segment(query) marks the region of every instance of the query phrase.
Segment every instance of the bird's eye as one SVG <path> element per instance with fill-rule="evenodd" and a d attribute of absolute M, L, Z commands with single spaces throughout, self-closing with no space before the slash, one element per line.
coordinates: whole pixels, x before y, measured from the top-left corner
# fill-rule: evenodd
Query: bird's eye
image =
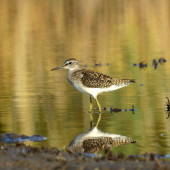
<path fill-rule="evenodd" d="M 69 62 L 69 64 L 72 64 L 72 62 Z"/>

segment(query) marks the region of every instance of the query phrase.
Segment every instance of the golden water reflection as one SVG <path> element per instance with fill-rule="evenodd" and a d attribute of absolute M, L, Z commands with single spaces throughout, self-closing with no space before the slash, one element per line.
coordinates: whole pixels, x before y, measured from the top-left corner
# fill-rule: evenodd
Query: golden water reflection
<path fill-rule="evenodd" d="M 127 0 L 129 1 L 93 1 L 89 0 L 85 1 L 69 1 L 51 0 L 47 1 L 43 0 L 40 1 L 0 0 L 0 58 L 1 60 L 0 65 L 1 69 L 0 78 L 1 82 L 0 95 L 0 125 L 1 133 L 9 132 L 22 133 L 28 135 L 39 134 L 49 137 L 47 143 L 51 146 L 57 146 L 61 148 L 69 143 L 70 139 L 81 132 L 87 130 L 89 126 L 89 118 L 87 113 L 89 105 L 89 97 L 76 91 L 67 83 L 65 71 L 50 72 L 51 68 L 62 64 L 68 57 L 76 57 L 82 65 L 88 64 L 88 69 L 102 72 L 109 75 L 120 78 L 131 78 L 136 79 L 136 84 L 122 89 L 99 96 L 100 103 L 105 107 L 130 108 L 133 104 L 137 110 L 134 115 L 128 113 L 111 114 L 107 111 L 103 113 L 101 122 L 99 128 L 110 133 L 116 133 L 131 137 L 138 142 L 133 148 L 128 147 L 126 152 L 131 153 L 139 153 L 147 151 L 153 151 L 157 153 L 170 153 L 170 137 L 169 132 L 170 123 L 164 114 L 166 97 L 170 96 L 169 87 L 170 81 L 169 76 L 170 64 L 169 66 L 170 46 L 170 24 L 169 20 L 170 12 L 170 2 L 166 0 L 158 1 L 145 0 L 139 1 Z M 152 60 L 161 57 L 166 58 L 168 62 L 154 70 L 152 66 Z M 147 69 L 140 69 L 136 67 L 132 67 L 132 63 L 138 63 L 143 62 L 149 63 Z M 100 62 L 103 64 L 109 63 L 109 66 L 94 67 L 94 62 Z M 94 113 L 96 121 L 98 115 Z"/>

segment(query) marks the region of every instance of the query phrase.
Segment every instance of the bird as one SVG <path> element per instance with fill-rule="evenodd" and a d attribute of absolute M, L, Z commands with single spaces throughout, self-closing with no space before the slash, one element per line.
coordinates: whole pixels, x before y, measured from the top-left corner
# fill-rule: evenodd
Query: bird
<path fill-rule="evenodd" d="M 58 67 L 51 69 L 51 71 L 62 69 L 66 69 L 68 70 L 67 77 L 69 83 L 80 92 L 88 94 L 90 97 L 89 118 L 90 116 L 90 127 L 92 127 L 93 118 L 92 113 L 93 106 L 92 101 L 92 97 L 95 99 L 99 110 L 99 114 L 97 122 L 95 127 L 98 127 L 99 123 L 101 119 L 101 111 L 102 109 L 97 97 L 100 93 L 106 92 L 113 91 L 131 84 L 132 83 L 136 82 L 135 81 L 134 79 L 120 79 L 111 77 L 105 74 L 104 74 L 90 70 L 84 69 L 81 67 L 78 60 L 74 58 L 68 58 L 64 63 L 64 64 Z"/>

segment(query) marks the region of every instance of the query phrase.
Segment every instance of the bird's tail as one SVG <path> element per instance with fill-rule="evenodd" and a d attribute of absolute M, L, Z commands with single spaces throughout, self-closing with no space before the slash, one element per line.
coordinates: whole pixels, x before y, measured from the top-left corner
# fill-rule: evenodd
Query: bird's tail
<path fill-rule="evenodd" d="M 122 84 L 127 85 L 132 84 L 130 83 L 135 83 L 135 79 L 120 79 L 122 80 Z"/>
<path fill-rule="evenodd" d="M 131 83 L 135 83 L 135 79 L 130 79 L 129 82 Z"/>

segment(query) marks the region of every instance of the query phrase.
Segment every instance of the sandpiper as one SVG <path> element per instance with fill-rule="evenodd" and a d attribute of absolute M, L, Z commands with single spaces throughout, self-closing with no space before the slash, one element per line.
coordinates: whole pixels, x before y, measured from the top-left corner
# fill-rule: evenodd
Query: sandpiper
<path fill-rule="evenodd" d="M 50 71 L 61 69 L 61 68 L 68 69 L 67 80 L 68 78 L 69 83 L 79 91 L 90 95 L 90 106 L 89 110 L 90 120 L 90 127 L 92 127 L 93 118 L 91 113 L 92 111 L 93 106 L 92 103 L 92 98 L 93 96 L 96 101 L 98 106 L 99 112 L 99 116 L 97 121 L 96 126 L 97 127 L 101 119 L 101 106 L 98 100 L 97 101 L 97 97 L 100 93 L 112 91 L 126 86 L 130 84 L 135 82 L 134 80 L 130 79 L 123 79 L 113 78 L 107 75 L 89 70 L 81 68 L 81 67 L 77 59 L 73 58 L 70 58 L 65 61 L 64 65 L 54 68 Z"/>

